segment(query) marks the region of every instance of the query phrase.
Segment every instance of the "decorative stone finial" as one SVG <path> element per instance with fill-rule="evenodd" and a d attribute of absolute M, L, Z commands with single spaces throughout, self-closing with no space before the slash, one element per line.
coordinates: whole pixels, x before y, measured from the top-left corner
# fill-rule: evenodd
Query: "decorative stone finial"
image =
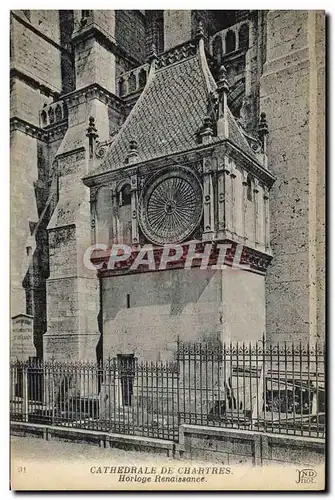
<path fill-rule="evenodd" d="M 196 33 L 196 39 L 199 39 L 197 40 L 204 38 L 204 29 L 202 21 L 199 21 Z"/>
<path fill-rule="evenodd" d="M 98 137 L 97 130 L 95 126 L 95 118 L 91 116 L 90 118 L 89 116 L 89 125 L 87 129 L 87 133 L 86 136 L 88 137 L 92 137 L 96 138 Z"/>
<path fill-rule="evenodd" d="M 224 65 L 221 65 L 221 66 L 218 73 L 218 80 L 217 84 L 218 90 L 219 93 L 224 92 L 228 92 L 229 90 L 228 76 L 227 71 Z"/>
<path fill-rule="evenodd" d="M 133 139 L 129 141 L 130 151 L 134 152 L 136 151 L 137 153 L 138 146 L 137 141 Z"/>
<path fill-rule="evenodd" d="M 260 119 L 258 129 L 258 134 L 262 145 L 262 149 L 263 153 L 266 153 L 266 137 L 269 133 L 268 126 L 266 118 L 266 115 L 263 111 L 260 116 Z"/>
<path fill-rule="evenodd" d="M 157 60 L 157 57 L 156 44 L 153 42 L 151 46 L 151 49 L 148 58 L 148 62 L 151 63 L 156 60 Z"/>
<path fill-rule="evenodd" d="M 129 151 L 127 157 L 127 162 L 129 163 L 133 163 L 139 155 L 138 152 L 138 144 L 136 140 L 135 139 L 131 139 L 129 142 Z"/>
<path fill-rule="evenodd" d="M 222 65 L 219 70 L 217 85 L 217 91 L 219 98 L 218 114 L 217 129 L 217 135 L 228 139 L 229 134 L 228 113 L 228 105 L 227 101 L 229 88 L 228 77 L 226 69 L 224 65 Z"/>
<path fill-rule="evenodd" d="M 86 136 L 88 137 L 89 141 L 89 158 L 91 159 L 94 157 L 96 140 L 99 136 L 97 132 L 97 129 L 95 125 L 95 118 L 91 116 L 90 118 L 89 116 L 89 125 L 87 129 L 87 133 Z"/>
<path fill-rule="evenodd" d="M 269 133 L 268 128 L 268 126 L 266 118 L 266 113 L 262 112 L 260 116 L 260 118 L 258 130 L 260 137 L 268 134 Z"/>
<path fill-rule="evenodd" d="M 211 116 L 207 115 L 204 119 L 203 125 L 199 134 L 202 140 L 202 143 L 207 143 L 213 135 L 213 124 Z"/>

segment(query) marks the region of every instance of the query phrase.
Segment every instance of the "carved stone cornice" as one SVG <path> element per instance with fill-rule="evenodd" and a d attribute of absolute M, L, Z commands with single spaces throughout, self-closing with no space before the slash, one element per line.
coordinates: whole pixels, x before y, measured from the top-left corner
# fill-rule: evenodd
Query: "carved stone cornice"
<path fill-rule="evenodd" d="M 202 161 L 203 157 L 209 154 L 220 156 L 227 155 L 236 162 L 239 166 L 244 168 L 251 174 L 259 179 L 262 183 L 270 188 L 276 179 L 269 171 L 261 166 L 239 150 L 239 149 L 227 140 L 224 139 L 218 143 L 207 145 L 199 145 L 198 148 L 176 154 L 174 153 L 170 155 L 159 158 L 154 158 L 148 161 L 140 162 L 136 164 L 142 174 L 145 170 L 152 171 L 156 168 L 160 168 L 174 164 L 179 164 L 181 165 L 195 161 L 197 162 Z M 84 183 L 88 186 L 99 184 L 108 180 L 112 180 L 121 178 L 125 175 L 129 175 L 124 173 L 130 166 L 125 165 L 122 169 L 113 170 L 101 174 L 83 177 Z M 230 164 L 228 168 L 230 169 Z"/>
<path fill-rule="evenodd" d="M 18 117 L 12 117 L 10 120 L 10 131 L 18 130 L 27 135 L 45 142 L 51 142 L 63 138 L 69 125 L 65 122 L 58 124 L 53 127 L 48 128 L 48 130 L 42 129 L 35 125 L 29 123 L 22 119 Z"/>
<path fill-rule="evenodd" d="M 34 138 L 39 139 L 45 142 L 49 141 L 48 140 L 48 132 L 35 125 L 29 123 L 22 119 L 18 117 L 12 117 L 10 120 L 10 132 L 17 130 L 21 132 Z"/>
<path fill-rule="evenodd" d="M 234 144 L 227 140 L 227 151 L 229 155 L 234 159 L 239 166 L 245 169 L 254 176 L 258 178 L 261 182 L 271 188 L 276 179 L 276 178 L 271 172 L 252 160 L 238 148 Z"/>
<path fill-rule="evenodd" d="M 92 254 L 91 261 L 94 265 L 99 266 L 98 273 L 98 277 L 102 278 L 130 274 L 134 274 L 146 272 L 164 272 L 171 269 L 183 269 L 186 261 L 189 248 L 189 241 L 180 245 L 183 249 L 182 255 L 178 261 L 169 262 L 164 270 L 160 270 L 160 263 L 163 250 L 163 246 L 155 245 L 152 246 L 155 263 L 155 270 L 151 269 L 147 266 L 140 266 L 135 269 L 131 269 L 131 265 L 135 260 L 140 248 L 132 248 L 132 252 L 129 258 L 125 261 L 117 262 L 114 269 L 108 269 L 108 266 L 111 248 L 104 250 L 97 250 Z M 265 275 L 266 270 L 272 259 L 271 255 L 244 245 L 240 257 L 239 262 L 236 262 L 236 253 L 238 250 L 238 243 L 234 242 L 229 239 L 212 241 L 212 247 L 208 263 L 209 269 L 217 265 L 219 252 L 218 244 L 231 244 L 230 248 L 227 249 L 224 261 L 224 265 L 228 267 L 240 268 L 242 272 L 252 272 L 258 274 Z M 207 243 L 198 241 L 196 244 L 196 253 L 202 253 Z M 201 267 L 201 260 L 193 259 L 191 268 Z"/>
<path fill-rule="evenodd" d="M 122 100 L 98 84 L 95 83 L 74 91 L 61 97 L 69 106 L 76 105 L 87 102 L 87 100 L 97 99 L 109 106 L 113 109 L 120 112 L 120 113 L 124 113 L 125 106 Z"/>
<path fill-rule="evenodd" d="M 180 45 L 173 48 L 172 49 L 157 56 L 156 65 L 156 71 L 162 68 L 183 60 L 195 55 L 197 47 L 196 43 L 190 41 Z"/>

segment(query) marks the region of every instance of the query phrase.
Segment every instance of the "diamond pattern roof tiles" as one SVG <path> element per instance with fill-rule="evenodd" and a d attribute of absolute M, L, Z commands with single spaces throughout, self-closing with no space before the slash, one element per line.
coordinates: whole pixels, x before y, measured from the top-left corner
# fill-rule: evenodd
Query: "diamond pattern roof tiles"
<path fill-rule="evenodd" d="M 198 56 L 193 56 L 155 71 L 152 80 L 148 82 L 140 97 L 109 149 L 105 158 L 96 170 L 91 173 L 86 177 L 95 176 L 110 171 L 124 167 L 129 150 L 129 143 L 132 139 L 137 141 L 138 158 L 136 162 L 143 162 L 172 154 L 194 149 L 199 147 L 198 135 L 208 110 L 209 93 L 203 70 Z M 257 161 L 256 157 L 239 128 L 233 116 L 229 110 L 228 120 L 229 124 L 229 139 L 252 158 Z M 211 143 L 220 142 L 223 138 L 213 137 Z M 210 85 L 214 89 L 215 83 L 213 79 Z"/>

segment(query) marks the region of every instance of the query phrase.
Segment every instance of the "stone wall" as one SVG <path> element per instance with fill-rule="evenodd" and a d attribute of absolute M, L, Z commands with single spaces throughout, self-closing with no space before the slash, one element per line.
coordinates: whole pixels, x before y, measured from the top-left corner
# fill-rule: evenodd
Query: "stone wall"
<path fill-rule="evenodd" d="M 274 341 L 293 340 L 314 341 L 324 336 L 323 294 L 324 210 L 324 128 L 323 117 L 324 111 L 323 46 L 320 41 L 324 35 L 324 13 L 304 11 L 269 11 L 267 18 L 267 43 L 266 62 L 261 82 L 261 108 L 267 114 L 270 133 L 268 145 L 269 169 L 277 178 L 270 195 L 270 213 L 271 243 L 274 257 L 267 274 L 266 300 L 267 304 L 267 337 Z"/>
<path fill-rule="evenodd" d="M 113 356 L 119 353 L 132 353 L 144 360 L 170 359 L 173 355 L 177 338 L 186 341 L 199 341 L 219 336 L 226 341 L 254 341 L 262 338 L 265 321 L 264 298 L 264 276 L 228 268 L 223 271 L 221 280 L 221 271 L 194 269 L 187 270 L 181 269 L 111 277 L 102 279 L 103 341 L 104 357 Z M 130 305 L 127 309 L 127 299 Z"/>
<path fill-rule="evenodd" d="M 78 89 L 93 83 L 97 83 L 111 92 L 115 93 L 115 55 L 93 38 L 89 38 L 88 40 L 81 41 L 76 45 L 75 52 L 76 82 L 76 86 Z"/>
<path fill-rule="evenodd" d="M 58 92 L 73 90 L 73 77 L 70 53 L 70 49 L 67 45 L 71 35 L 71 11 L 34 10 L 30 11 L 11 11 L 11 117 L 15 118 L 11 137 L 11 314 L 25 313 L 27 309 L 34 315 L 34 334 L 38 355 L 42 356 L 42 336 L 46 329 L 45 278 L 48 272 L 47 252 L 46 225 L 40 218 L 49 194 L 49 175 L 54 156 L 60 140 L 55 138 L 48 144 L 46 137 L 42 137 L 40 126 L 40 113 L 43 106 L 50 103 Z M 34 229 L 39 221 L 39 228 L 36 235 Z"/>
<path fill-rule="evenodd" d="M 46 86 L 54 91 L 59 92 L 62 90 L 61 58 L 59 49 L 44 38 L 40 36 L 34 31 L 29 29 L 15 18 L 13 17 L 11 31 L 12 43 L 11 66 L 36 80 L 41 84 Z"/>
<path fill-rule="evenodd" d="M 115 13 L 116 18 L 115 31 L 115 37 L 117 44 L 129 54 L 134 59 L 138 61 L 139 65 L 145 62 L 145 19 L 143 14 L 137 10 L 116 10 Z"/>
<path fill-rule="evenodd" d="M 182 424 L 179 431 L 179 443 L 176 447 L 182 458 L 197 460 L 202 459 L 227 465 L 282 465 L 287 464 L 311 467 L 325 463 L 325 444 L 323 440 L 315 438 L 308 438 L 250 431 L 199 426 Z"/>
<path fill-rule="evenodd" d="M 175 46 L 185 42 L 191 39 L 192 35 L 192 11 L 188 10 L 164 10 L 164 50 L 167 51 Z"/>
<path fill-rule="evenodd" d="M 27 247 L 34 245 L 30 240 L 31 233 L 29 222 L 37 223 L 38 219 L 37 205 L 35 196 L 34 183 L 38 180 L 37 155 L 37 140 L 15 129 L 11 135 L 11 146 L 12 150 L 11 159 L 11 185 L 10 189 L 11 207 L 11 316 L 26 312 L 26 303 L 25 294 L 22 284 L 24 278 L 27 271 L 30 259 L 27 254 Z"/>

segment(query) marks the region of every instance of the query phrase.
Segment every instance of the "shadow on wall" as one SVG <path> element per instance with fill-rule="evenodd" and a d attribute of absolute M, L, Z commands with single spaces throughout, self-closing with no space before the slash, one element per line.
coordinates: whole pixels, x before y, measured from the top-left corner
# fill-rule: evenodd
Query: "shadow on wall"
<path fill-rule="evenodd" d="M 75 75 L 73 62 L 70 54 L 66 52 L 62 51 L 61 56 L 61 68 L 62 88 L 62 92 L 66 94 L 67 93 L 73 91 L 75 88 Z M 60 40 L 61 46 L 68 49 L 71 43 L 71 38 L 74 26 L 73 11 L 69 10 L 60 10 L 59 13 L 60 35 Z"/>

